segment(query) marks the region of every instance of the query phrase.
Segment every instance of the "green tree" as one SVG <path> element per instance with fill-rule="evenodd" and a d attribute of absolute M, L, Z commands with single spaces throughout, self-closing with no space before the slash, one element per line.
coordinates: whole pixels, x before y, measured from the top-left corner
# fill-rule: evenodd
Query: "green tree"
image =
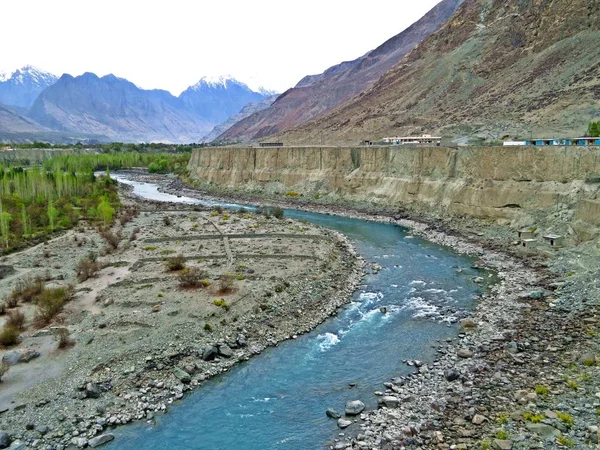
<path fill-rule="evenodd" d="M 53 203 L 52 201 L 48 201 L 48 207 L 47 211 L 49 223 L 49 227 L 51 231 L 54 231 L 55 227 L 55 222 L 58 217 L 59 213 L 59 211 L 55 208 Z"/>
<path fill-rule="evenodd" d="M 4 211 L 2 204 L 0 201 L 0 231 L 2 238 L 5 242 L 7 248 L 9 247 L 8 243 L 10 230 L 9 226 L 12 219 L 12 217 L 10 213 Z"/>
<path fill-rule="evenodd" d="M 108 226 L 112 221 L 115 211 L 111 204 L 106 196 L 102 196 L 99 204 L 97 208 L 97 213 L 104 223 L 105 226 Z"/>
<path fill-rule="evenodd" d="M 588 127 L 587 136 L 592 137 L 600 137 L 600 121 L 595 122 L 593 121 L 589 123 Z"/>
<path fill-rule="evenodd" d="M 23 202 L 21 210 L 21 218 L 23 229 L 23 235 L 27 237 L 30 233 L 30 226 L 25 204 Z"/>

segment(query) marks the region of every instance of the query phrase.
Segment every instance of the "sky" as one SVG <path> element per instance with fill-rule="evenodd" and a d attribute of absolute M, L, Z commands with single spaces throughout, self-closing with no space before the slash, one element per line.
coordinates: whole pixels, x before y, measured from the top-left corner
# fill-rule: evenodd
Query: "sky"
<path fill-rule="evenodd" d="M 2 5 L 4 43 L 0 56 L 0 71 L 10 71 L 26 65 L 32 65 L 57 75 L 68 73 L 75 76 L 89 71 L 101 76 L 111 73 L 128 80 L 145 89 L 166 89 L 176 95 L 205 76 L 231 75 L 255 89 L 260 86 L 281 92 L 296 84 L 303 76 L 318 73 L 339 62 L 357 58 L 408 27 L 434 6 L 439 0 L 303 0 L 296 2 L 269 0 L 47 0 L 5 1 Z"/>

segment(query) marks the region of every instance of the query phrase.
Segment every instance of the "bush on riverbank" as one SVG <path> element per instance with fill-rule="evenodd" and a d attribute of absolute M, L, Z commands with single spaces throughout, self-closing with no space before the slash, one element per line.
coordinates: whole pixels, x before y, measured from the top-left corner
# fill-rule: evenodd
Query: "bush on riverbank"
<path fill-rule="evenodd" d="M 60 288 L 46 288 L 37 298 L 36 304 L 37 308 L 36 315 L 36 323 L 40 326 L 47 326 L 62 309 L 67 302 L 73 298 L 73 291 L 72 287 Z"/>

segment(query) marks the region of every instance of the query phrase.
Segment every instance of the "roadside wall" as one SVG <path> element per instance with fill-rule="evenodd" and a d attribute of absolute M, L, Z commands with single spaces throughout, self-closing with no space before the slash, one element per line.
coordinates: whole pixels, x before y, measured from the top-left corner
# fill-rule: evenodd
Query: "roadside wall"
<path fill-rule="evenodd" d="M 190 175 L 205 183 L 213 183 L 226 188 L 285 194 L 288 190 L 299 192 L 309 201 L 316 195 L 362 203 L 378 204 L 390 208 L 397 206 L 444 215 L 464 215 L 497 221 L 517 227 L 547 221 L 561 232 L 568 232 L 577 241 L 588 240 L 595 236 L 600 226 L 600 148 L 588 147 L 390 147 L 304 147 L 262 148 L 203 148 L 194 150 L 189 165 Z"/>

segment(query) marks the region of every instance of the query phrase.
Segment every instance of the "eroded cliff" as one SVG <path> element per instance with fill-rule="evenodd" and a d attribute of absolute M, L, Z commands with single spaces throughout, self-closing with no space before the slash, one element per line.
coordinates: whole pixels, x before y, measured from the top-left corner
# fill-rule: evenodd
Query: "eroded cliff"
<path fill-rule="evenodd" d="M 360 204 L 379 205 L 387 209 L 402 208 L 431 213 L 439 216 L 464 215 L 495 222 L 513 227 L 536 226 L 548 231 L 563 233 L 574 244 L 597 238 L 600 227 L 600 149 L 589 147 L 478 147 L 456 148 L 437 147 L 427 148 L 392 147 L 290 147 L 286 148 L 204 148 L 194 150 L 189 166 L 191 176 L 204 183 L 231 189 L 286 195 L 299 193 L 308 201 L 345 201 Z"/>

